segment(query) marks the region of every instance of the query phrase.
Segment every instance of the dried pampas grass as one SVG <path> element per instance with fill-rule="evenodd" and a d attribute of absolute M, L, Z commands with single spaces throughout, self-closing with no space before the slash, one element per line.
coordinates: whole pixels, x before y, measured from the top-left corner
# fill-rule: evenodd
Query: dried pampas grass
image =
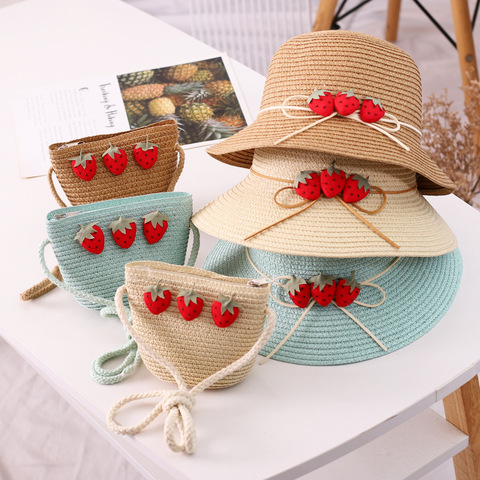
<path fill-rule="evenodd" d="M 423 107 L 423 132 L 422 143 L 424 148 L 457 185 L 456 195 L 471 205 L 480 208 L 480 90 L 480 82 L 476 80 L 471 80 L 469 85 L 463 88 L 465 95 L 469 100 L 466 104 L 462 114 L 452 108 L 453 101 L 449 101 L 446 90 L 439 96 L 431 95 Z"/>

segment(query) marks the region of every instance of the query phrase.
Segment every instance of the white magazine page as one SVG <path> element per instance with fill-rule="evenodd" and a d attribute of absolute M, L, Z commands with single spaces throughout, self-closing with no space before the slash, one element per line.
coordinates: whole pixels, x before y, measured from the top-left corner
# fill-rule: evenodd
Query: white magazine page
<path fill-rule="evenodd" d="M 14 101 L 14 117 L 20 163 L 20 174 L 23 178 L 45 175 L 50 167 L 49 146 L 54 143 L 69 143 L 83 137 L 104 134 L 112 134 L 148 125 L 169 118 L 176 119 L 179 129 L 179 143 L 185 148 L 210 145 L 232 135 L 251 123 L 251 116 L 240 87 L 226 55 L 193 61 L 184 64 L 165 66 L 99 78 L 81 79 L 77 82 L 18 92 Z"/>
<path fill-rule="evenodd" d="M 116 133 L 129 128 L 119 86 L 116 77 L 101 79 L 87 79 L 74 84 L 67 84 L 57 85 L 50 88 L 34 89 L 23 92 L 14 102 L 15 123 L 20 162 L 20 173 L 22 177 L 32 177 L 46 174 L 50 165 L 50 159 L 48 149 L 49 144 L 67 141 L 86 136 L 105 133 Z"/>

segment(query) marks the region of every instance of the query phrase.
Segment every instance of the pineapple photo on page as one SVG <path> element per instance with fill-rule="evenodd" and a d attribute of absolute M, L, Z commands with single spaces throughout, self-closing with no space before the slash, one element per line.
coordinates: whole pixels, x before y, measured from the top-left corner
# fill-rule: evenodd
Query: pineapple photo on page
<path fill-rule="evenodd" d="M 231 136 L 246 126 L 247 122 L 223 57 L 216 58 L 118 75 L 117 77 L 131 130 L 167 119 L 173 119 L 177 122 L 179 131 L 179 142 L 182 146 L 223 139 Z"/>

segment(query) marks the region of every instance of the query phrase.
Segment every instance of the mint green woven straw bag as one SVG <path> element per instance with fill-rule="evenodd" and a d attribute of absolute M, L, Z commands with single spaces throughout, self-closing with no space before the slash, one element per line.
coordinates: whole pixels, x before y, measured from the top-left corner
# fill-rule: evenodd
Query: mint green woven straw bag
<path fill-rule="evenodd" d="M 125 265 L 130 262 L 141 260 L 163 261 L 170 264 L 183 265 L 185 261 L 190 229 L 194 235 L 188 265 L 194 265 L 199 247 L 198 231 L 190 222 L 192 211 L 192 194 L 181 192 L 163 192 L 153 194 L 109 200 L 53 210 L 47 214 L 46 223 L 48 238 L 41 243 L 39 250 L 40 262 L 47 278 L 21 295 L 24 300 L 37 298 L 55 285 L 74 295 L 79 303 L 87 308 L 99 310 L 102 316 L 116 315 L 114 298 L 116 291 L 124 282 Z M 102 355 L 92 363 L 90 371 L 93 379 L 101 384 L 113 384 L 121 381 L 133 372 L 141 362 L 140 353 L 134 340 L 127 334 L 126 344 Z M 45 248 L 50 243 L 58 263 L 60 275 L 51 273 L 46 265 Z M 101 253 L 94 253 L 82 245 L 84 238 L 96 246 L 101 245 Z M 111 369 L 103 368 L 106 361 L 117 358 L 123 359 L 119 365 Z M 131 245 L 122 249 L 120 239 L 125 239 L 129 236 L 134 237 L 127 240 Z M 82 225 L 89 227 L 90 234 L 79 236 Z M 113 231 L 118 225 L 120 216 L 125 219 L 115 235 Z M 156 238 L 152 238 L 154 225 L 159 228 Z M 144 230 L 144 223 L 150 223 L 150 230 Z"/>
<path fill-rule="evenodd" d="M 49 280 L 73 294 L 79 303 L 88 308 L 101 309 L 106 306 L 113 308 L 115 293 L 118 287 L 124 283 L 124 269 L 126 263 L 138 260 L 155 260 L 180 265 L 184 264 L 189 236 L 190 218 L 192 214 L 192 194 L 181 192 L 163 192 L 152 194 L 111 200 L 57 209 L 47 213 L 46 226 L 48 237 L 40 247 L 40 261 Z M 155 243 L 149 243 L 143 230 L 144 217 L 157 211 L 167 223 L 163 236 Z M 83 247 L 79 235 L 80 227 L 93 224 L 96 231 L 91 230 L 90 236 L 96 237 L 98 229 L 103 233 L 103 250 L 97 255 Z M 61 282 L 50 273 L 45 263 L 44 249 L 50 242 L 64 282 Z M 127 248 L 122 248 L 115 240 L 111 227 L 120 217 L 127 219 L 117 232 L 125 231 L 124 238 L 129 235 L 134 237 L 133 243 Z M 198 238 L 191 253 L 190 262 L 194 263 L 198 249 Z M 130 223 L 136 224 L 130 229 Z"/>
<path fill-rule="evenodd" d="M 221 240 L 214 247 L 206 259 L 204 268 L 219 274 L 256 279 L 263 277 L 271 286 L 269 305 L 277 313 L 277 321 L 274 333 L 260 354 L 278 360 L 296 364 L 315 365 L 336 365 L 362 361 L 391 353 L 413 342 L 431 330 L 445 315 L 455 298 L 462 276 L 462 258 L 459 250 L 437 257 L 378 257 L 341 259 L 298 256 L 278 254 L 249 248 Z M 360 292 L 354 302 L 344 307 L 339 307 L 334 301 L 326 306 L 319 305 L 312 297 L 304 309 L 295 306 L 284 285 L 292 275 L 307 281 L 321 273 L 333 276 L 338 284 L 339 279 L 350 279 L 353 270 Z"/>

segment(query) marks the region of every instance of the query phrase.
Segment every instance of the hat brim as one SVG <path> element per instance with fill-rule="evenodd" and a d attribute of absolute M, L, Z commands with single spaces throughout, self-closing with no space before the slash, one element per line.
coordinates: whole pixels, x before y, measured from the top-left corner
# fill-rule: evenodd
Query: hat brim
<path fill-rule="evenodd" d="M 425 334 L 438 323 L 450 307 L 458 289 L 462 273 L 462 257 L 457 249 L 451 253 L 437 257 L 425 258 L 402 258 L 387 272 L 373 281 L 385 291 L 386 299 L 382 305 L 372 308 L 352 304 L 345 308 L 379 339 L 387 349 L 386 352 L 351 319 L 333 304 L 323 307 L 315 304 L 283 346 L 274 354 L 273 358 L 285 362 L 309 365 L 337 365 L 367 360 L 393 352 L 413 342 Z M 248 249 L 250 257 L 257 269 L 271 278 L 291 274 L 308 279 L 320 272 L 331 274 L 337 277 L 350 277 L 353 269 L 358 282 L 362 282 L 385 270 L 394 258 L 379 258 L 333 259 L 300 257 L 276 254 L 252 249 Z M 250 278 L 259 278 L 259 272 L 254 270 L 247 257 L 245 247 L 220 240 L 207 257 L 204 268 L 221 274 Z M 271 299 L 269 304 L 277 313 L 277 323 L 274 333 L 260 354 L 268 355 L 290 332 L 302 313 L 302 309 L 283 306 Z M 382 297 L 376 288 L 363 286 L 357 300 L 369 304 L 376 304 Z M 292 303 L 285 291 L 279 287 L 274 287 L 274 295 L 282 301 Z"/>
<path fill-rule="evenodd" d="M 337 155 L 354 159 L 359 159 L 406 167 L 418 174 L 418 188 L 421 193 L 427 195 L 443 195 L 451 193 L 457 188 L 451 180 L 436 164 L 421 147 L 417 133 L 403 126 L 394 136 L 408 147 L 408 151 L 383 134 L 361 123 L 344 117 L 336 116 L 286 140 L 276 145 L 276 142 L 295 131 L 304 127 L 311 123 L 311 118 L 286 119 L 279 109 L 262 112 L 253 123 L 231 137 L 207 149 L 208 153 L 214 158 L 227 164 L 250 169 L 255 149 L 271 147 L 308 150 Z"/>
<path fill-rule="evenodd" d="M 456 238 L 446 223 L 423 197 L 415 187 L 415 174 L 404 168 L 390 165 L 343 159 L 335 160 L 338 168 L 370 178 L 370 183 L 386 191 L 409 190 L 404 193 L 387 195 L 386 205 L 381 212 L 371 215 L 360 213 L 377 231 L 369 227 L 336 199 L 323 197 L 308 209 L 283 221 L 298 209 L 281 208 L 273 199 L 277 191 L 289 184 L 259 176 L 253 172 L 278 172 L 277 176 L 293 179 L 300 170 L 321 170 L 329 165 L 330 158 L 317 158 L 310 153 L 307 159 L 294 160 L 295 155 L 301 157 L 302 151 L 282 151 L 268 149 L 257 150 L 253 168 L 244 180 L 209 204 L 194 215 L 193 222 L 199 229 L 212 236 L 238 244 L 262 250 L 283 254 L 338 258 L 380 256 L 412 256 L 421 257 L 442 255 L 455 249 L 457 245 Z M 364 209 L 375 210 L 381 203 L 381 196 L 370 194 L 358 204 Z M 291 190 L 281 193 L 280 200 L 286 204 L 296 204 L 302 199 Z M 382 234 L 396 246 L 386 240 L 378 232 Z"/>

